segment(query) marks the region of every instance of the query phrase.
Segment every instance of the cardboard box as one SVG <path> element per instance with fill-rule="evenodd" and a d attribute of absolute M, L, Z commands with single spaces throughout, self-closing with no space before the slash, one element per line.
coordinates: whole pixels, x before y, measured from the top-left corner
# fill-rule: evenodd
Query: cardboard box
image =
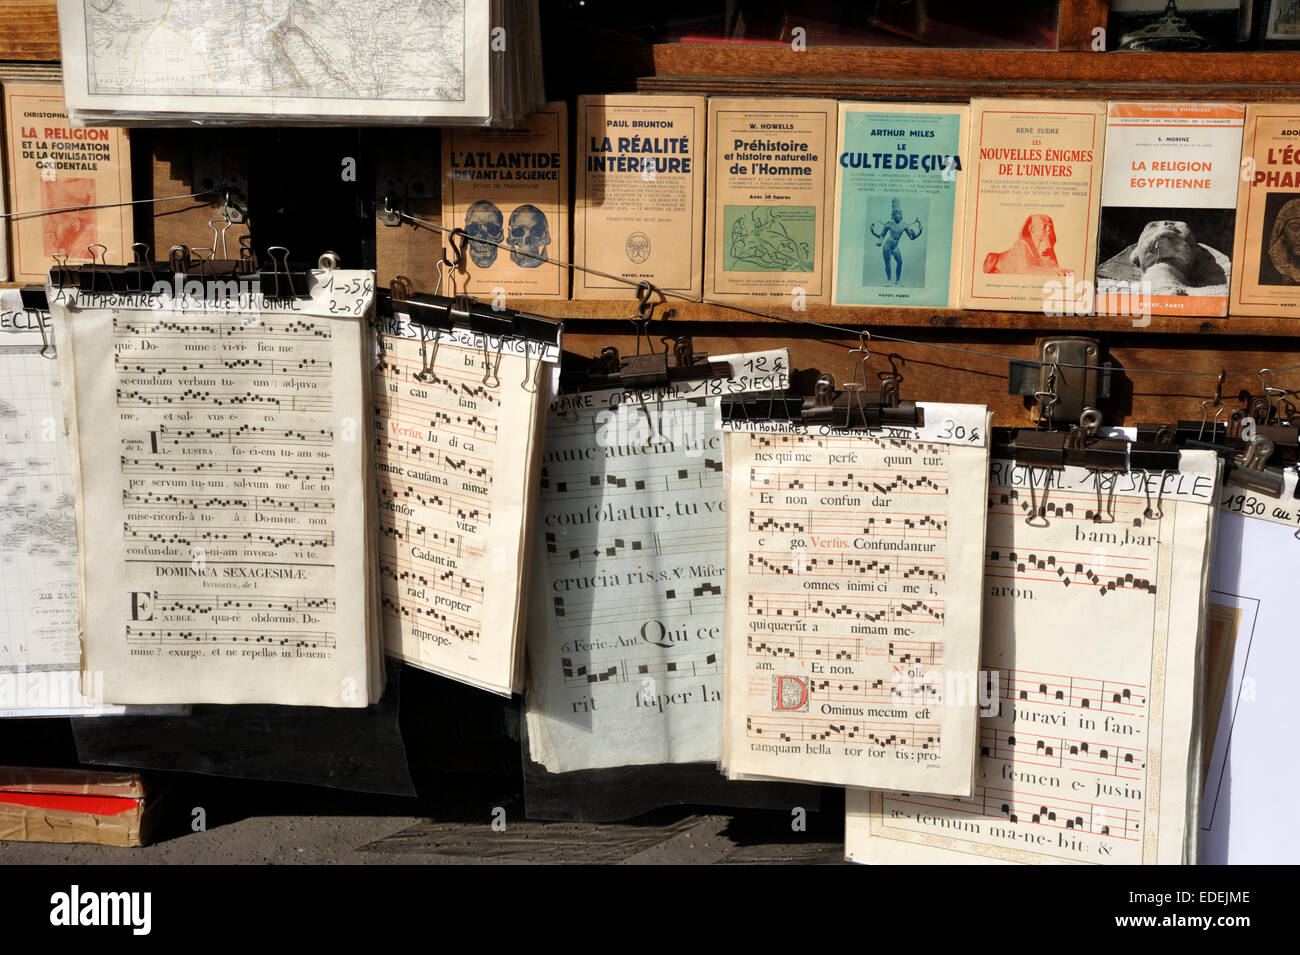
<path fill-rule="evenodd" d="M 139 773 L 67 769 L 0 767 L 0 840 L 71 844 L 75 843 L 133 847 L 144 845 L 149 837 L 157 802 L 152 787 L 148 793 Z"/>

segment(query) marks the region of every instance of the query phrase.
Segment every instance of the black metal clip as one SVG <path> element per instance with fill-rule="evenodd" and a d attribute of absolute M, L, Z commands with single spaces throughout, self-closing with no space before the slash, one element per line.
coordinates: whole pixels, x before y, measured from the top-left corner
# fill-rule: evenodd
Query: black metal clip
<path fill-rule="evenodd" d="M 694 352 L 691 336 L 683 336 L 673 339 L 664 339 L 664 351 L 622 357 L 613 345 L 602 348 L 600 355 L 578 373 L 562 376 L 562 389 L 595 390 L 618 388 L 641 390 L 681 383 L 715 379 L 729 379 L 733 373 L 730 363 L 709 360 L 707 354 Z"/>

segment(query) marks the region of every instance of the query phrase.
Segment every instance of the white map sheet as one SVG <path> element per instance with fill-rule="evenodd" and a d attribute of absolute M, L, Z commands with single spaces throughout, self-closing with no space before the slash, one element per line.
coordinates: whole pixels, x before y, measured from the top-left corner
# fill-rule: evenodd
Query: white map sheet
<path fill-rule="evenodd" d="M 225 0 L 58 0 L 66 99 L 69 110 L 267 115 L 311 114 L 341 117 L 487 116 L 490 112 L 488 37 L 490 0 Z"/>

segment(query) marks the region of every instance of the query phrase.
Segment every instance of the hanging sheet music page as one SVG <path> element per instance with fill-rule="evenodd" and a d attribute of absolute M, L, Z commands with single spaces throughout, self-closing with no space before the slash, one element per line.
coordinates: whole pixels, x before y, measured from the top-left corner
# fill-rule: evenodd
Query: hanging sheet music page
<path fill-rule="evenodd" d="M 399 316 L 384 318 L 379 329 L 379 361 L 373 374 L 383 616 L 388 654 L 409 663 L 505 696 L 522 687 L 522 618 L 527 581 L 526 547 L 534 512 L 539 435 L 548 377 L 560 355 L 559 340 L 543 343 L 520 338 L 485 336 L 465 330 L 424 330 Z"/>
<path fill-rule="evenodd" d="M 129 708 L 103 705 L 101 684 L 92 680 L 83 694 L 79 666 L 77 548 L 75 499 L 63 420 L 59 370 L 53 346 L 53 332 L 49 312 L 25 309 L 17 289 L 0 290 L 0 717 L 121 715 Z M 167 712 L 185 713 L 185 707 L 172 707 Z M 131 707 L 128 711 L 138 714 L 147 708 Z"/>
<path fill-rule="evenodd" d="M 899 863 L 1008 863 L 1179 864 L 1195 860 L 1195 825 L 1200 778 L 1198 659 L 1211 528 L 1217 499 L 1217 463 L 1212 451 L 1183 451 L 1178 472 L 1100 472 L 1077 468 L 1028 468 L 1000 460 L 992 462 L 987 503 L 988 533 L 984 559 L 984 670 L 993 703 L 980 721 L 977 787 L 971 798 L 937 798 L 917 790 L 848 794 L 845 852 L 856 861 Z"/>
<path fill-rule="evenodd" d="M 1300 854 L 1300 837 L 1292 826 L 1277 824 L 1293 813 L 1300 776 L 1294 760 L 1278 758 L 1294 746 L 1289 740 L 1300 717 L 1300 701 L 1289 682 L 1300 667 L 1300 645 L 1295 638 L 1294 606 L 1295 566 L 1300 554 L 1300 500 L 1296 496 L 1297 472 L 1288 471 L 1280 499 L 1231 485 L 1222 487 L 1211 571 L 1205 669 L 1204 793 L 1200 811 L 1200 864 L 1293 863 Z"/>
<path fill-rule="evenodd" d="M 319 270 L 309 275 L 310 296 L 285 300 L 209 286 L 200 294 L 143 293 L 95 294 L 49 288 L 78 497 L 83 682 L 100 678 L 109 703 L 264 703 L 361 708 L 379 697 L 383 681 L 371 580 L 374 553 L 370 526 L 364 323 L 373 306 L 373 273 Z"/>
<path fill-rule="evenodd" d="M 547 419 L 529 631 L 530 681 L 526 712 L 531 758 L 554 773 L 638 765 L 719 761 L 720 756 L 726 523 L 722 436 L 716 423 L 720 395 L 785 390 L 789 366 L 786 350 L 709 357 L 730 364 L 731 376 L 638 391 L 610 390 L 563 396 L 552 403 Z"/>
<path fill-rule="evenodd" d="M 963 795 L 971 794 L 978 703 L 981 579 L 977 562 L 984 543 L 984 499 L 988 454 L 988 412 L 984 406 L 918 403 L 925 425 L 868 432 L 774 422 L 736 422 L 726 439 L 728 537 L 726 690 L 723 766 L 731 777 L 770 777 L 857 787 L 908 787 L 919 791 Z"/>

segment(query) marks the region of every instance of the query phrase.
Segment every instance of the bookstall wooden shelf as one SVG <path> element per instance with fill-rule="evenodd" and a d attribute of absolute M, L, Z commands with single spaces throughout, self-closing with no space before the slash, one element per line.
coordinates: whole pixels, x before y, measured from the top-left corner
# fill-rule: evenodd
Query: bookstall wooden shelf
<path fill-rule="evenodd" d="M 570 100 L 580 93 L 628 91 L 756 95 L 803 95 L 865 100 L 964 101 L 974 96 L 1266 101 L 1300 101 L 1298 57 L 1279 52 L 1187 53 L 1094 52 L 1093 31 L 1106 25 L 1107 0 L 1061 0 L 1057 51 L 816 48 L 795 52 L 787 44 L 657 44 L 633 49 L 584 48 L 583 52 L 547 47 L 549 96 Z M 804 312 L 756 303 L 755 308 L 784 314 L 786 322 L 704 304 L 669 299 L 659 310 L 674 309 L 674 331 L 690 330 L 700 348 L 716 353 L 789 345 L 795 366 L 845 371 L 847 335 L 798 323 L 800 319 L 995 356 L 990 358 L 923 345 L 877 342 L 873 360 L 902 370 L 907 393 L 989 403 L 1001 424 L 1023 423 L 1027 399 L 1006 394 L 1007 357 L 1034 358 L 1035 340 L 1052 333 L 1094 335 L 1123 370 L 1108 410 L 1113 423 L 1194 415 L 1220 369 L 1300 366 L 1297 320 L 1235 316 L 1219 319 L 1157 317 L 1144 326 L 1131 318 L 945 309 L 811 306 Z M 357 232 L 382 281 L 406 273 L 419 288 L 432 289 L 442 241 L 436 231 L 381 226 L 372 218 L 358 217 L 331 225 Z M 59 57 L 56 17 L 52 0 L 0 0 L 0 70 L 48 74 Z M 632 291 L 612 301 L 514 301 L 517 308 L 567 320 L 566 348 L 591 355 L 607 342 L 634 351 Z M 139 130 L 135 145 L 137 195 L 168 196 L 193 192 L 194 130 Z M 163 204 L 137 217 L 137 233 L 157 250 L 179 243 L 200 244 L 217 205 L 190 200 Z M 375 129 L 361 136 L 372 152 L 374 177 L 401 176 L 403 156 L 438 156 L 438 133 L 428 129 Z M 257 143 L 230 133 L 236 148 L 225 150 L 224 174 L 249 172 L 247 150 Z M 437 189 L 407 203 L 406 211 L 425 220 L 439 221 Z M 338 164 L 338 157 L 304 148 L 296 162 Z M 1195 376 L 1128 373 L 1143 368 L 1175 369 Z M 1228 382 L 1225 396 L 1259 383 L 1241 378 Z M 1300 373 L 1289 372 L 1278 379 L 1287 388 L 1300 387 Z"/>

